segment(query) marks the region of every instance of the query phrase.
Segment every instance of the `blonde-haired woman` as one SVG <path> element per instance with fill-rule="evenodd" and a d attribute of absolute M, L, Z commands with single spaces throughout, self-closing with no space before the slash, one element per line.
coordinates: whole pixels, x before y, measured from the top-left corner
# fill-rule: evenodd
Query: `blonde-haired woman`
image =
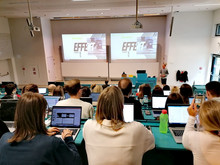
<path fill-rule="evenodd" d="M 193 152 L 194 160 L 194 165 L 219 165 L 220 161 L 220 107 L 220 102 L 215 100 L 209 100 L 211 101 L 204 102 L 200 108 L 199 111 L 199 119 L 204 131 L 198 132 L 200 131 L 195 131 L 194 126 L 196 118 L 195 116 L 197 115 L 197 110 L 196 106 L 193 100 L 193 102 L 188 109 L 189 117 L 188 122 L 185 129 L 183 137 L 183 143 L 184 147 L 192 151 Z"/>
<path fill-rule="evenodd" d="M 15 165 L 13 164 L 20 165 L 29 164 L 33 165 L 48 164 L 55 165 L 72 164 L 77 165 L 81 164 L 81 160 L 73 140 L 70 130 L 66 129 L 62 132 L 62 137 L 64 141 L 62 139 L 52 136 L 48 136 L 48 131 L 45 126 L 44 122 L 47 103 L 43 96 L 37 93 L 29 92 L 22 94 L 17 104 L 15 115 L 15 133 L 5 133 L 0 140 L 0 164 Z"/>
<path fill-rule="evenodd" d="M 87 120 L 84 126 L 83 135 L 85 140 L 86 146 L 86 150 L 88 158 L 89 165 L 111 165 L 115 164 L 120 165 L 141 165 L 142 161 L 142 157 L 145 152 L 154 148 L 155 144 L 153 135 L 140 123 L 136 122 L 126 123 L 124 122 L 123 113 L 124 96 L 119 88 L 115 86 L 111 86 L 104 89 L 102 93 L 100 94 L 97 106 L 96 116 L 96 120 Z"/>

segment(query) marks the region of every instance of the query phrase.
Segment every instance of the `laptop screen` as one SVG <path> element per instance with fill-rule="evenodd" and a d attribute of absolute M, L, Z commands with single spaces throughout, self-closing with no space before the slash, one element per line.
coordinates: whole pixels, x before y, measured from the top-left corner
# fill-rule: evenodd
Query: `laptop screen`
<path fill-rule="evenodd" d="M 190 106 L 188 105 L 168 105 L 168 112 L 169 124 L 186 124 L 189 116 L 188 113 L 187 108 Z"/>
<path fill-rule="evenodd" d="M 132 104 L 124 104 L 123 114 L 124 118 L 125 123 L 126 122 L 130 122 L 134 121 L 134 105 Z"/>
<path fill-rule="evenodd" d="M 91 97 L 93 102 L 97 102 L 99 97 L 100 93 L 91 93 L 90 97 Z"/>
<path fill-rule="evenodd" d="M 15 111 L 16 109 L 16 105 L 18 100 L 10 99 L 1 99 L 0 102 L 0 119 L 4 121 L 14 121 Z"/>
<path fill-rule="evenodd" d="M 76 107 L 68 106 L 70 107 L 60 106 L 54 106 L 52 110 L 51 122 L 51 126 L 56 127 L 63 127 L 76 128 L 80 128 L 81 118 L 81 111 L 82 107 Z"/>
<path fill-rule="evenodd" d="M 92 104 L 92 98 L 90 97 L 80 97 L 80 100 L 87 102 L 91 104 Z"/>
<path fill-rule="evenodd" d="M 60 98 L 60 96 L 44 96 L 44 97 L 46 100 L 48 104 L 49 108 L 51 108 L 56 105 Z"/>
<path fill-rule="evenodd" d="M 152 99 L 152 107 L 153 109 L 157 108 L 161 109 L 165 108 L 166 100 L 167 100 L 167 96 L 153 96 Z"/>
<path fill-rule="evenodd" d="M 38 88 L 40 94 L 44 94 L 47 93 L 47 88 Z"/>
<path fill-rule="evenodd" d="M 165 96 L 169 96 L 171 92 L 170 90 L 165 90 L 163 91 Z"/>

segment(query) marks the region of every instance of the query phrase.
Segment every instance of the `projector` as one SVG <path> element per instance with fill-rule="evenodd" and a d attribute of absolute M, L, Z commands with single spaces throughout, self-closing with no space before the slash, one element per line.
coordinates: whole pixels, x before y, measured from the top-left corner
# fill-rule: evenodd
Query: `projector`
<path fill-rule="evenodd" d="M 139 29 L 143 28 L 143 25 L 137 20 L 132 26 L 134 27 L 132 28 Z"/>

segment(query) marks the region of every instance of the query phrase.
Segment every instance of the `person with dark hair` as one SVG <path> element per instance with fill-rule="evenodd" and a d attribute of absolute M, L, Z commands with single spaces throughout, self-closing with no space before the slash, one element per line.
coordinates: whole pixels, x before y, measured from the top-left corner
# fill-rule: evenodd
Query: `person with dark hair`
<path fill-rule="evenodd" d="M 103 90 L 110 85 L 107 83 L 110 81 L 106 80 L 105 79 L 105 84 L 103 86 L 102 84 Z"/>
<path fill-rule="evenodd" d="M 170 86 L 168 85 L 164 85 L 163 88 L 163 90 L 170 90 Z"/>
<path fill-rule="evenodd" d="M 66 128 L 62 133 L 62 139 L 58 138 L 54 136 L 49 136 L 45 124 L 45 116 L 47 105 L 47 103 L 43 96 L 37 93 L 27 92 L 22 95 L 18 101 L 15 114 L 15 129 L 14 133 L 5 133 L 0 140 L 0 164 L 15 165 L 20 165 L 29 164 L 33 165 L 48 164 L 54 164 L 61 165 L 65 164 L 80 165 L 81 161 L 79 154 L 73 140 L 71 133 L 73 132 Z"/>
<path fill-rule="evenodd" d="M 70 96 L 71 97 L 65 100 L 60 101 L 55 105 L 58 106 L 80 106 L 82 107 L 82 111 L 81 118 L 92 118 L 93 116 L 94 109 L 92 105 L 90 103 L 80 100 L 80 98 L 82 95 L 82 91 L 80 83 L 80 80 L 76 79 L 72 79 L 74 80 L 67 81 L 67 82 L 64 87 L 66 91 L 67 91 Z"/>
<path fill-rule="evenodd" d="M 183 104 L 184 103 L 181 95 L 177 93 L 171 93 L 167 98 L 165 105 L 165 109 L 168 110 L 168 104 Z"/>
<path fill-rule="evenodd" d="M 153 90 L 152 92 L 152 96 L 163 96 L 164 94 L 163 89 L 158 85 L 156 85 Z"/>
<path fill-rule="evenodd" d="M 121 90 L 124 96 L 124 103 L 130 103 L 134 104 L 134 119 L 139 120 L 143 120 L 144 118 L 142 112 L 142 107 L 141 103 L 137 100 L 134 99 L 134 97 L 130 97 L 130 96 L 132 92 L 132 83 L 130 79 L 128 78 L 124 78 L 122 79 L 118 82 L 118 86 Z"/>
<path fill-rule="evenodd" d="M 155 147 L 155 142 L 154 137 L 151 132 L 144 127 L 141 123 L 135 121 L 127 123 L 124 121 L 123 112 L 124 97 L 121 91 L 117 86 L 111 86 L 104 89 L 104 91 L 100 95 L 98 102 L 95 120 L 87 120 L 83 128 L 83 135 L 85 142 L 86 150 L 88 158 L 88 165 L 114 165 L 118 164 L 123 165 L 142 165 L 142 158 L 145 152 L 149 151 Z M 124 87 L 127 80 L 121 79 L 124 80 L 120 82 L 120 86 Z"/>
<path fill-rule="evenodd" d="M 146 94 L 148 101 L 148 106 L 152 107 L 150 106 L 152 106 L 151 103 L 152 105 L 151 101 L 152 99 L 151 88 L 149 84 L 141 84 L 143 85 L 139 86 L 139 91 L 138 98 L 141 103 L 143 102 L 143 99 Z"/>
<path fill-rule="evenodd" d="M 213 99 L 220 100 L 220 82 L 216 81 L 212 81 L 206 84 L 206 95 L 208 99 L 209 100 Z"/>
<path fill-rule="evenodd" d="M 0 119 L 0 140 L 2 136 L 2 135 L 7 132 L 10 132 L 6 124 Z"/>
<path fill-rule="evenodd" d="M 90 97 L 91 93 L 91 89 L 90 91 L 89 87 L 85 86 L 83 87 L 82 88 L 82 97 Z"/>
<path fill-rule="evenodd" d="M 29 85 L 25 85 L 22 90 L 22 94 L 28 92 L 39 93 L 38 86 L 35 84 L 27 84 Z"/>
<path fill-rule="evenodd" d="M 189 104 L 189 97 L 193 96 L 193 92 L 192 87 L 188 84 L 182 84 L 180 88 L 180 93 L 183 99 L 184 104 Z"/>
<path fill-rule="evenodd" d="M 10 83 L 6 85 L 5 88 L 6 95 L 0 99 L 13 99 L 13 96 L 16 91 L 16 87 L 15 84 Z"/>

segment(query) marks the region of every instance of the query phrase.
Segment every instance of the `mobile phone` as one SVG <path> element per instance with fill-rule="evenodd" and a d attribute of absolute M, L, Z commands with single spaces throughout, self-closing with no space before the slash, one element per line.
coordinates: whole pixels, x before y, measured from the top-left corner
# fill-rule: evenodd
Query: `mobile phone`
<path fill-rule="evenodd" d="M 205 99 L 205 96 L 203 95 L 195 95 L 195 103 L 197 108 L 199 108 L 201 106 Z"/>

